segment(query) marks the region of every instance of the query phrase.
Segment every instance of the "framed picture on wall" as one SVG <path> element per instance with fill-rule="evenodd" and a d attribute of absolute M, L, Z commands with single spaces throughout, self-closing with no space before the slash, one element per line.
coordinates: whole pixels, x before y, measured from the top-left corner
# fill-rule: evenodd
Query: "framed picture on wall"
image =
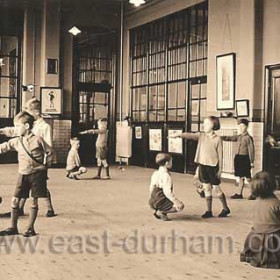
<path fill-rule="evenodd" d="M 179 154 L 183 154 L 183 139 L 181 138 L 170 138 L 173 134 L 178 132 L 182 133 L 184 131 L 181 129 L 176 129 L 172 130 L 168 130 L 168 152 L 171 153 Z"/>
<path fill-rule="evenodd" d="M 62 90 L 61 88 L 51 87 L 41 87 L 40 91 L 41 95 L 41 104 L 42 114 L 58 115 L 62 114 Z"/>
<path fill-rule="evenodd" d="M 140 126 L 136 126 L 135 129 L 135 139 L 142 139 L 142 127 Z"/>
<path fill-rule="evenodd" d="M 249 100 L 247 99 L 243 99 L 245 100 L 237 100 L 236 103 L 236 111 L 237 117 L 249 117 Z"/>
<path fill-rule="evenodd" d="M 160 129 L 149 129 L 149 150 L 152 151 L 162 151 L 162 130 Z"/>
<path fill-rule="evenodd" d="M 231 110 L 235 109 L 235 86 L 236 64 L 236 53 L 230 53 L 228 54 L 220 55 L 216 57 L 216 79 L 217 101 L 217 110 Z"/>

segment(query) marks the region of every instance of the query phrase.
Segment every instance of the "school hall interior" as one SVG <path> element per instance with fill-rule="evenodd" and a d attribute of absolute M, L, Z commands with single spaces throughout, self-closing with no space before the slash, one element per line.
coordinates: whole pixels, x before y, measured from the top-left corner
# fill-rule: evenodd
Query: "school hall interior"
<path fill-rule="evenodd" d="M 40 209 L 37 225 L 40 240 L 40 251 L 22 253 L 19 247 L 0 258 L 0 275 L 9 279 L 132 279 L 256 279 L 280 279 L 279 271 L 255 269 L 238 261 L 245 237 L 250 229 L 250 213 L 255 201 L 228 201 L 233 214 L 228 219 L 205 221 L 199 219 L 206 203 L 197 195 L 192 179 L 196 168 L 194 161 L 197 145 L 195 141 L 168 138 L 174 131 L 197 132 L 203 131 L 203 119 L 212 115 L 220 118 L 221 128 L 218 133 L 223 136 L 238 135 L 237 119 L 244 118 L 250 120 L 249 131 L 255 143 L 255 159 L 253 174 L 263 169 L 280 178 L 280 37 L 278 30 L 280 22 L 280 0 L 34 0 L 0 0 L 0 128 L 13 125 L 13 118 L 33 96 L 40 100 L 44 119 L 51 125 L 55 155 L 53 165 L 49 172 L 49 183 L 58 217 L 46 219 Z M 63 241 L 77 235 L 84 241 L 85 236 L 95 234 L 100 237 L 106 229 L 116 238 L 121 239 L 133 234 L 135 230 L 146 236 L 169 236 L 173 230 L 188 237 L 202 235 L 229 236 L 233 237 L 233 252 L 229 252 L 230 244 L 226 244 L 223 253 L 181 253 L 182 244 L 179 239 L 179 252 L 155 253 L 140 252 L 129 254 L 118 247 L 106 254 L 101 250 L 97 253 L 63 251 L 59 253 L 50 250 L 50 241 L 53 236 L 64 236 Z M 170 222 L 165 223 L 155 220 L 148 205 L 148 188 L 151 175 L 156 168 L 155 157 L 160 152 L 171 153 L 173 160 L 172 174 L 176 193 L 185 201 L 185 209 Z M 96 136 L 88 135 L 80 137 L 80 159 L 89 170 L 78 182 L 66 179 L 65 167 L 71 137 L 84 130 L 92 129 L 102 117 L 108 119 L 108 160 L 112 168 L 110 181 L 91 181 L 92 176 L 96 171 L 95 144 Z M 8 212 L 17 174 L 17 154 L 12 152 L 0 156 L 0 195 L 3 199 L 0 212 Z M 222 186 L 228 198 L 235 191 L 234 172 L 234 142 L 223 142 Z M 271 146 L 266 140 L 269 135 L 274 137 L 277 145 Z M 8 219 L 0 219 L 0 227 L 6 227 Z M 0 134 L 0 144 L 10 139 Z M 18 223 L 29 217 L 23 216 Z M 249 187 L 244 194 L 249 195 Z"/>

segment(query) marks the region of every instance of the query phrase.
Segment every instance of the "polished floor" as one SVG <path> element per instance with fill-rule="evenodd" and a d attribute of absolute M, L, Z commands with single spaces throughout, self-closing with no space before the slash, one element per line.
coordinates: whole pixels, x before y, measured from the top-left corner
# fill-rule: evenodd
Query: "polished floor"
<path fill-rule="evenodd" d="M 205 209 L 205 201 L 197 195 L 192 184 L 192 175 L 173 174 L 176 195 L 185 203 L 185 210 L 177 215 L 170 215 L 173 221 L 165 222 L 155 219 L 147 204 L 149 179 L 153 170 L 134 167 L 127 167 L 123 172 L 116 168 L 111 169 L 112 181 L 94 181 L 90 179 L 96 170 L 91 169 L 77 181 L 66 179 L 64 169 L 51 169 L 49 173 L 49 187 L 52 193 L 54 205 L 58 216 L 54 218 L 43 217 L 46 211 L 45 201 L 40 201 L 40 211 L 36 226 L 37 236 L 27 240 L 21 236 L 0 238 L 0 279 L 38 280 L 89 279 L 101 280 L 110 279 L 128 280 L 133 279 L 164 279 L 169 280 L 198 279 L 265 279 L 269 280 L 280 279 L 280 271 L 257 269 L 239 262 L 239 253 L 246 235 L 250 229 L 250 217 L 254 201 L 243 200 L 229 201 L 232 212 L 232 216 L 225 219 L 214 218 L 205 221 L 200 218 Z M 14 190 L 17 173 L 17 165 L 0 165 L 0 190 L 3 201 L 0 207 L 0 214 L 8 211 L 11 196 Z M 26 207 L 26 215 L 19 220 L 20 233 L 24 230 L 28 221 L 28 207 Z M 234 193 L 236 187 L 230 183 L 224 183 L 223 188 L 228 196 Z M 0 228 L 6 228 L 9 224 L 8 218 L 0 218 Z M 214 211 L 217 216 L 221 208 L 219 201 L 214 199 Z M 249 192 L 247 188 L 244 195 L 248 196 Z"/>

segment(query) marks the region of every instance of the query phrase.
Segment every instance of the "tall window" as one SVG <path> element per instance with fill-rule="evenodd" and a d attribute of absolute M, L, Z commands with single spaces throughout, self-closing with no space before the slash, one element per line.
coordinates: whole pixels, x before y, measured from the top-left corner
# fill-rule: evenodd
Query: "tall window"
<path fill-rule="evenodd" d="M 17 108 L 19 87 L 19 44 L 17 36 L 0 36 L 0 118 L 13 118 L 17 112 Z"/>
<path fill-rule="evenodd" d="M 148 24 L 136 28 L 131 30 L 131 77 L 132 117 L 135 122 L 159 122 L 188 121 L 189 125 L 189 129 L 199 130 L 201 120 L 206 112 L 206 93 L 207 71 L 207 32 L 208 15 L 207 13 L 208 3 L 207 1 L 200 4 Z"/>

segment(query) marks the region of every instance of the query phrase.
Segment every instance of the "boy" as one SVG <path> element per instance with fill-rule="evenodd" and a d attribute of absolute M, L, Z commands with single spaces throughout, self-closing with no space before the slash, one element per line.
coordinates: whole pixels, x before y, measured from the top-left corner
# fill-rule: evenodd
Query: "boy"
<path fill-rule="evenodd" d="M 199 171 L 199 181 L 203 183 L 203 187 L 205 195 L 207 206 L 207 210 L 202 216 L 202 218 L 209 218 L 213 217 L 212 208 L 212 187 L 219 198 L 222 204 L 223 208 L 221 212 L 218 216 L 220 218 L 226 217 L 230 214 L 230 210 L 227 204 L 226 197 L 220 186 L 221 180 L 220 181 L 222 170 L 222 162 L 223 156 L 222 139 L 214 132 L 220 129 L 220 123 L 218 118 L 213 116 L 209 116 L 204 121 L 204 133 L 174 133 L 171 137 L 179 137 L 190 140 L 198 141 L 197 151 L 196 152 L 195 161 L 198 165 Z"/>
<path fill-rule="evenodd" d="M 34 117 L 35 121 L 33 126 L 32 131 L 35 135 L 42 137 L 47 144 L 51 147 L 53 147 L 52 138 L 52 130 L 49 124 L 45 122 L 41 114 L 41 106 L 40 101 L 35 98 L 31 98 L 25 105 L 24 110 Z M 47 209 L 46 217 L 50 218 L 51 217 L 55 217 L 56 215 L 52 204 L 51 195 L 50 191 L 47 188 L 47 196 L 45 199 L 46 204 L 48 211 Z M 7 128 L 0 129 L 0 134 L 4 134 L 9 137 L 13 137 L 15 135 L 14 128 L 15 127 L 5 127 Z M 27 200 L 23 198 L 20 202 L 20 216 L 24 215 L 24 208 L 26 201 Z"/>
<path fill-rule="evenodd" d="M 247 119 L 240 119 L 238 122 L 238 126 L 240 131 L 240 135 L 230 136 L 226 136 L 220 137 L 225 141 L 232 141 L 237 143 L 235 152 L 234 165 L 235 175 L 237 178 L 237 182 L 239 182 L 239 192 L 231 196 L 232 199 L 243 199 L 243 191 L 245 183 L 245 178 L 247 179 L 247 183 L 251 181 L 251 170 L 254 166 L 255 151 L 253 139 L 248 132 L 248 128 L 249 122 Z M 251 194 L 248 200 L 253 200 L 255 199 Z"/>
<path fill-rule="evenodd" d="M 47 196 L 47 166 L 50 166 L 51 160 L 52 148 L 44 141 L 42 137 L 35 136 L 31 131 L 34 121 L 34 117 L 26 112 L 21 112 L 14 118 L 15 132 L 18 137 L 12 139 L 7 142 L 0 144 L 0 154 L 5 153 L 12 150 L 16 150 L 18 152 L 19 174 L 17 185 L 11 205 L 11 226 L 7 229 L 0 232 L 1 236 L 18 234 L 18 229 L 17 225 L 19 214 L 19 202 L 21 198 L 28 199 L 30 190 L 32 198 L 30 212 L 28 229 L 23 234 L 24 237 L 31 237 L 36 235 L 34 227 L 38 211 L 38 198 L 45 197 Z"/>
<path fill-rule="evenodd" d="M 80 175 L 87 172 L 87 170 L 85 167 L 81 167 L 81 163 L 80 158 L 78 152 L 80 144 L 80 142 L 78 138 L 71 138 L 70 140 L 71 148 L 68 154 L 67 160 L 67 164 L 66 169 L 67 173 L 66 177 L 70 179 L 79 180 L 76 176 Z"/>
<path fill-rule="evenodd" d="M 85 131 L 78 133 L 82 135 L 87 134 L 98 134 L 98 136 L 96 142 L 96 156 L 97 160 L 98 172 L 96 176 L 92 179 L 101 179 L 102 166 L 105 166 L 104 167 L 106 171 L 106 177 L 104 177 L 104 180 L 109 180 L 110 178 L 109 170 L 109 166 L 107 162 L 107 150 L 108 152 L 107 143 L 108 136 L 107 123 L 107 119 L 98 119 L 98 129 L 93 129 Z"/>
<path fill-rule="evenodd" d="M 169 171 L 172 167 L 172 159 L 171 155 L 163 153 L 159 153 L 156 157 L 156 162 L 159 167 L 158 171 L 154 172 L 151 178 L 150 189 L 150 195 L 149 204 L 151 208 L 155 210 L 154 215 L 157 219 L 161 219 L 165 221 L 169 221 L 170 220 L 167 216 L 168 213 L 174 213 L 182 211 L 184 207 L 184 205 L 181 201 L 176 198 L 173 192 L 173 183 Z"/>

